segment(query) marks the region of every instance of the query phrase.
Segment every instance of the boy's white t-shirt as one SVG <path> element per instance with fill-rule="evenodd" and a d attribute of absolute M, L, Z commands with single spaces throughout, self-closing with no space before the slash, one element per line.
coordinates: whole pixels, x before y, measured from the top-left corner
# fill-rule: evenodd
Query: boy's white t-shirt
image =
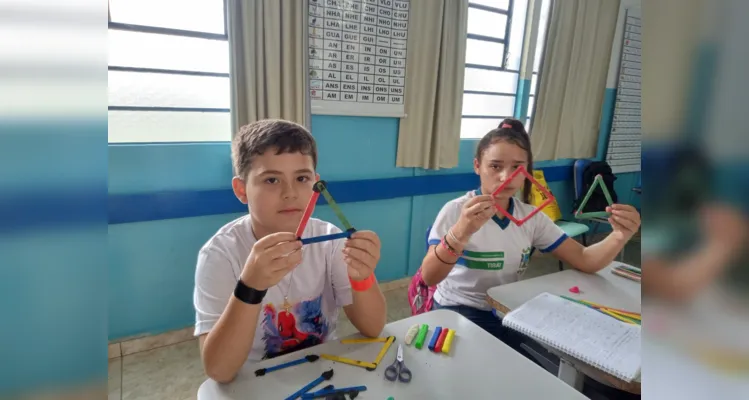
<path fill-rule="evenodd" d="M 254 341 L 247 360 L 256 361 L 277 356 L 335 339 L 339 308 L 351 304 L 353 300 L 347 269 L 342 253 L 343 239 L 304 245 L 301 264 L 288 274 L 276 285 L 269 288 L 263 301 L 255 332 Z M 198 256 L 195 279 L 194 304 L 196 315 L 195 336 L 206 334 L 213 328 L 231 298 L 246 261 L 256 240 L 252 231 L 250 214 L 224 225 L 201 249 Z M 310 217 L 302 237 L 312 237 L 342 232 L 335 225 Z M 284 310 L 284 296 L 288 296 L 289 308 Z"/>
<path fill-rule="evenodd" d="M 483 310 L 491 310 L 486 298 L 487 290 L 492 287 L 518 281 L 528 266 L 532 246 L 543 252 L 553 251 L 568 237 L 544 212 L 540 212 L 519 227 L 507 218 L 494 217 L 488 221 L 472 236 L 466 245 L 462 256 L 445 279 L 439 283 L 433 299 L 442 306 L 464 305 Z M 472 191 L 447 203 L 440 211 L 431 229 L 428 241 L 430 245 L 439 244 L 441 240 L 458 221 L 464 204 L 478 192 Z M 511 198 L 508 211 L 519 220 L 528 215 L 535 207 Z"/>

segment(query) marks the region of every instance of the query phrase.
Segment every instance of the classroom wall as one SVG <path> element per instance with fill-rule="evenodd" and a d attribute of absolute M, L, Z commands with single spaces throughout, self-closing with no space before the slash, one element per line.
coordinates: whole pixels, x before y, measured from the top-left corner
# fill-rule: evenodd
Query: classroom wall
<path fill-rule="evenodd" d="M 193 321 L 192 296 L 195 262 L 198 249 L 219 227 L 242 214 L 224 214 L 177 219 L 109 225 L 109 338 L 114 339 L 146 333 L 157 333 L 191 325 Z M 328 181 L 398 178 L 440 174 L 471 173 L 475 141 L 461 141 L 459 167 L 437 171 L 395 167 L 398 124 L 397 118 L 377 118 L 330 116 L 312 116 L 312 130 L 319 147 L 319 174 Z M 228 143 L 191 144 L 109 145 L 109 193 L 114 194 L 183 190 L 228 189 L 232 175 Z M 376 275 L 380 281 L 399 279 L 414 273 L 423 257 L 425 231 L 445 202 L 464 193 L 456 192 L 442 194 L 340 204 L 343 211 L 355 227 L 376 231 L 382 240 L 383 251 Z M 569 211 L 573 195 L 571 182 L 550 182 L 550 187 L 559 200 L 562 210 Z M 327 206 L 317 206 L 315 216 L 338 224 L 337 219 Z M 628 173 L 617 181 L 617 191 L 626 194 L 633 185 Z M 540 167 L 569 164 L 568 161 L 540 163 Z"/>

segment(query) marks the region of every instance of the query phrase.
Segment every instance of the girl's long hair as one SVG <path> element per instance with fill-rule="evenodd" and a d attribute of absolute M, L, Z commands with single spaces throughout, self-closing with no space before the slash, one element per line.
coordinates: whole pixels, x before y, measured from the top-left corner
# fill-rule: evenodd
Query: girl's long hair
<path fill-rule="evenodd" d="M 527 171 L 532 174 L 533 168 L 533 158 L 529 136 L 524 127 L 523 123 L 517 119 L 507 118 L 500 123 L 498 127 L 487 133 L 478 143 L 475 157 L 480 163 L 483 152 L 492 144 L 499 142 L 505 142 L 513 144 L 521 148 L 526 151 L 528 162 Z M 531 201 L 532 181 L 525 179 L 523 190 L 521 201 L 529 204 Z"/>

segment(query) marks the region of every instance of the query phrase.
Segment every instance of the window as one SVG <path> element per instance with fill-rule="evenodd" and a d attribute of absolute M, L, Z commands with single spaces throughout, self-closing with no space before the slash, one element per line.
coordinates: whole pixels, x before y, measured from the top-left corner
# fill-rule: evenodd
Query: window
<path fill-rule="evenodd" d="M 490 130 L 497 127 L 502 119 L 513 116 L 514 112 L 525 30 L 528 7 L 528 0 L 470 0 L 468 12 L 465 76 L 461 130 L 461 138 L 468 139 L 481 137 Z M 538 61 L 542 52 L 545 23 L 544 15 L 548 16 L 549 0 L 543 0 L 538 49 L 534 61 Z M 529 101 L 528 117 L 525 123 L 529 127 L 534 104 L 532 96 Z M 534 78 L 531 90 L 535 93 L 536 82 Z M 538 71 L 538 62 L 533 71 Z"/>
<path fill-rule="evenodd" d="M 530 90 L 530 94 L 526 124 L 527 133 L 530 132 L 532 120 L 535 110 L 535 96 L 538 89 L 538 77 L 543 61 L 543 51 L 545 48 L 545 44 L 546 34 L 548 27 L 551 0 L 543 0 L 540 18 L 538 36 L 536 42 L 536 51 L 534 57 L 534 64 Z"/>
<path fill-rule="evenodd" d="M 110 0 L 108 82 L 109 143 L 230 141 L 231 137 L 230 116 L 229 50 L 228 46 L 224 0 Z"/>

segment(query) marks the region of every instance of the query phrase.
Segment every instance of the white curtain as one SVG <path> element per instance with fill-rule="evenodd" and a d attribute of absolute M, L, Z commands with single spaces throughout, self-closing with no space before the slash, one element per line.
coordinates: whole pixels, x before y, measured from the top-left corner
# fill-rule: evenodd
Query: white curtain
<path fill-rule="evenodd" d="M 535 160 L 549 160 L 565 158 L 587 158 L 595 156 L 596 152 L 601 112 L 612 45 L 620 2 L 616 0 L 555 0 L 553 5 L 543 58 L 531 139 Z"/>
<path fill-rule="evenodd" d="M 308 95 L 306 75 L 307 67 L 306 32 L 305 27 L 308 23 L 308 0 L 228 0 L 228 30 L 230 53 L 232 135 L 236 134 L 239 127 L 254 121 L 270 118 L 280 118 L 299 123 L 309 128 Z"/>
<path fill-rule="evenodd" d="M 401 167 L 417 167 L 431 169 L 450 168 L 458 165 L 466 43 L 468 0 L 410 0 L 407 52 L 405 107 L 407 116 L 400 121 L 396 166 Z"/>

